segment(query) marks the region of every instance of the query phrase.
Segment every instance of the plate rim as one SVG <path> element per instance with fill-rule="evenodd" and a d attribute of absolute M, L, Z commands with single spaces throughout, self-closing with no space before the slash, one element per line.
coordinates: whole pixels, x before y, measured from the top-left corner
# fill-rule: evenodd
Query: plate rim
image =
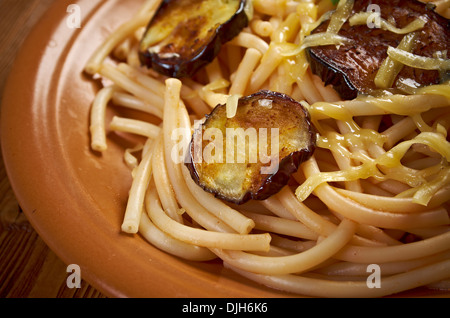
<path fill-rule="evenodd" d="M 105 275 L 98 275 L 104 265 L 111 272 L 125 271 L 128 267 L 123 264 L 106 264 L 104 258 L 101 264 L 91 264 L 82 249 L 90 249 L 91 255 L 97 253 L 103 256 L 109 255 L 99 247 L 92 248 L 87 239 L 75 240 L 69 237 L 75 233 L 85 234 L 86 230 L 69 230 L 63 233 L 55 229 L 58 225 L 56 219 L 50 224 L 46 224 L 49 220 L 48 216 L 43 217 L 38 214 L 35 207 L 44 205 L 49 210 L 53 209 L 60 210 L 65 200 L 53 202 L 44 202 L 53 198 L 50 189 L 42 189 L 38 192 L 29 181 L 28 176 L 20 175 L 20 171 L 25 164 L 28 172 L 42 167 L 45 157 L 33 143 L 41 137 L 46 136 L 50 133 L 42 130 L 35 136 L 31 131 L 25 144 L 30 147 L 24 152 L 29 156 L 37 155 L 37 161 L 31 162 L 19 157 L 23 153 L 18 145 L 14 145 L 15 134 L 19 133 L 18 118 L 11 120 L 11 114 L 17 115 L 18 111 L 14 109 L 20 101 L 25 106 L 43 98 L 36 90 L 36 80 L 40 78 L 40 62 L 48 58 L 47 44 L 38 41 L 40 34 L 46 34 L 46 39 L 50 41 L 67 14 L 66 9 L 69 4 L 78 4 L 82 7 L 91 2 L 92 11 L 87 17 L 87 21 L 106 5 L 103 0 L 96 0 L 97 5 L 92 6 L 92 0 L 66 0 L 54 2 L 35 26 L 23 43 L 16 57 L 5 85 L 1 107 L 0 129 L 1 149 L 6 172 L 12 188 L 31 225 L 50 248 L 66 265 L 75 261 L 82 263 L 83 279 L 109 297 L 201 297 L 212 298 L 235 297 L 256 298 L 279 297 L 303 297 L 299 295 L 294 295 L 271 289 L 240 276 L 205 271 L 204 266 L 193 267 L 194 262 L 180 261 L 187 266 L 182 270 L 193 269 L 193 272 L 184 272 L 179 282 L 162 270 L 175 268 L 164 263 L 173 261 L 179 263 L 180 259 L 158 250 L 147 243 L 156 255 L 155 280 L 158 287 L 165 286 L 169 280 L 175 285 L 159 295 L 155 290 L 147 290 L 150 285 L 149 278 L 145 278 L 145 285 L 135 289 L 125 285 L 117 278 L 112 281 L 104 281 Z M 58 179 L 58 172 L 68 168 L 61 166 L 46 177 L 44 184 L 48 185 L 52 182 L 51 177 L 58 181 L 57 186 L 64 186 L 64 180 Z M 88 203 L 72 199 L 72 208 L 81 210 L 89 207 Z M 119 235 L 110 228 L 108 232 L 101 233 L 101 239 L 107 240 Z M 23 83 L 29 91 L 25 95 L 15 89 Z M 145 260 L 137 259 L 140 270 L 146 266 Z M 127 277 L 134 281 L 140 281 L 137 276 L 129 272 Z M 32 48 L 39 52 L 39 56 L 30 56 L 29 52 Z M 127 247 L 133 246 L 132 237 L 127 237 Z M 65 46 L 76 40 L 76 34 L 74 38 L 66 39 Z M 69 54 L 71 47 L 66 47 L 62 54 Z M 120 0 L 110 0 L 107 5 L 111 6 Z M 54 239 L 68 239 L 67 242 L 58 242 Z M 32 176 L 33 182 L 39 182 L 37 176 Z M 74 250 L 72 243 L 81 244 Z M 49 94 L 54 97 L 55 92 L 49 89 Z M 124 255 L 131 255 L 123 251 L 118 251 Z M 73 219 L 65 220 L 64 225 Z M 189 282 L 192 287 L 185 287 Z M 67 193 L 65 199 L 70 198 Z M 29 121 L 29 126 L 34 126 Z M 225 290 L 221 290 L 225 286 Z"/>

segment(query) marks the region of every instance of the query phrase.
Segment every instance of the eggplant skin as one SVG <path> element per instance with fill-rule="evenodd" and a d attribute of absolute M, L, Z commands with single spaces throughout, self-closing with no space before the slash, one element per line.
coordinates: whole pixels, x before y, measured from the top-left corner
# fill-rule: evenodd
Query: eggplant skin
<path fill-rule="evenodd" d="M 166 76 L 177 78 L 192 77 L 199 70 L 211 62 L 218 54 L 222 45 L 237 36 L 248 24 L 248 17 L 245 9 L 247 0 L 230 0 L 226 1 L 214 0 L 163 0 L 153 17 L 150 21 L 142 38 L 139 51 L 139 57 L 141 64 L 153 69 Z M 230 10 L 219 10 L 213 6 L 220 3 L 224 6 L 236 6 L 231 15 L 224 16 Z M 202 12 L 201 8 L 208 8 L 209 4 L 214 11 L 224 12 L 224 15 Z M 148 42 L 150 37 L 157 37 L 164 32 L 164 36 L 149 46 Z M 227 19 L 221 23 L 210 20 L 214 17 Z"/>
<path fill-rule="evenodd" d="M 307 49 L 306 53 L 312 72 L 320 77 L 327 85 L 331 84 L 340 95 L 342 99 L 349 100 L 355 98 L 360 94 L 369 94 L 377 89 L 374 80 L 380 66 L 387 56 L 387 46 L 397 47 L 404 35 L 375 28 L 371 29 L 366 25 L 350 26 L 348 20 L 340 29 L 339 34 L 350 39 L 351 43 L 338 47 L 332 46 L 312 47 Z M 379 5 L 381 17 L 387 20 L 392 17 L 396 22 L 396 26 L 401 28 L 421 16 L 426 16 L 429 20 L 419 32 L 417 44 L 412 53 L 422 56 L 431 57 L 437 51 L 450 50 L 450 21 L 436 13 L 431 5 L 414 0 L 360 0 L 355 1 L 352 14 L 366 11 L 369 5 Z M 405 66 L 396 78 L 409 79 L 415 81 L 421 86 L 436 84 L 440 82 L 439 72 L 434 70 L 421 70 Z M 326 32 L 329 21 L 325 21 L 310 33 Z M 391 89 L 396 89 L 395 84 Z"/>
<path fill-rule="evenodd" d="M 277 92 L 266 90 L 262 90 L 253 94 L 239 99 L 236 114 L 233 118 L 226 118 L 226 105 L 217 105 L 206 118 L 200 129 L 194 131 L 186 156 L 185 165 L 188 169 L 193 180 L 206 191 L 212 193 L 216 197 L 235 204 L 242 204 L 250 200 L 264 200 L 277 193 L 288 184 L 292 174 L 297 171 L 301 163 L 309 159 L 315 151 L 316 145 L 316 132 L 310 121 L 310 116 L 307 110 L 299 103 L 287 95 Z M 279 131 L 278 168 L 266 174 L 261 174 L 261 167 L 268 167 L 272 163 L 250 163 L 247 156 L 245 163 L 228 162 L 216 163 L 206 163 L 203 159 L 196 162 L 194 157 L 196 134 L 203 133 L 209 128 L 217 128 L 223 131 L 223 145 L 225 145 L 226 133 L 226 128 L 241 128 L 245 130 L 249 128 L 265 128 L 269 130 L 276 127 Z M 272 107 L 268 108 L 261 106 L 260 101 L 270 101 Z M 224 171 L 225 179 L 229 178 L 229 183 L 220 181 Z M 202 140 L 202 152 L 209 142 Z M 225 158 L 227 148 L 224 152 Z"/>

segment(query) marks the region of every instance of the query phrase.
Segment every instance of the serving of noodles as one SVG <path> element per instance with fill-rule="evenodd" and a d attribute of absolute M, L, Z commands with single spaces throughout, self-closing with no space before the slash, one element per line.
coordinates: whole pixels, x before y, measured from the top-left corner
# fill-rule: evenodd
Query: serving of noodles
<path fill-rule="evenodd" d="M 352 100 L 342 100 L 332 86 L 325 86 L 320 78 L 312 74 L 302 46 L 322 17 L 336 8 L 332 1 L 253 0 L 250 23 L 235 38 L 223 45 L 215 60 L 191 78 L 167 78 L 141 65 L 138 55 L 139 42 L 150 19 L 159 6 L 159 1 L 148 0 L 133 18 L 119 27 L 102 43 L 86 65 L 84 72 L 103 79 L 104 86 L 97 94 L 90 110 L 91 148 L 98 152 L 107 152 L 107 132 L 117 131 L 143 136 L 146 141 L 124 152 L 124 162 L 129 168 L 133 178 L 121 231 L 141 235 L 151 244 L 166 252 L 187 260 L 203 261 L 221 259 L 224 266 L 258 283 L 293 294 L 323 297 L 382 297 L 423 286 L 443 290 L 450 290 L 450 144 L 448 134 L 450 130 L 450 84 L 446 83 L 388 93 L 360 96 Z M 178 129 L 193 130 L 194 121 L 203 119 L 216 105 L 226 103 L 231 96 L 245 96 L 265 88 L 289 95 L 306 107 L 317 132 L 317 148 L 310 159 L 304 162 L 281 191 L 265 200 L 236 205 L 225 202 L 202 190 L 192 179 L 184 164 L 173 160 L 172 152 L 186 142 L 172 133 Z M 153 121 L 119 117 L 106 121 L 106 107 L 111 104 L 136 110 L 154 117 Z M 449 1 L 437 1 L 436 11 L 447 17 L 450 11 Z M 293 48 L 298 51 L 295 55 L 285 53 Z"/>

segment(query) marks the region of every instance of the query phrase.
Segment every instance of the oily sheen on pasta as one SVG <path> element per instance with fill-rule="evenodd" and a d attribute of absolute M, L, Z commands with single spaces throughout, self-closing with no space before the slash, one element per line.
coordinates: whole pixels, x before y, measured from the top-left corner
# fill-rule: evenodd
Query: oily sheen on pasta
<path fill-rule="evenodd" d="M 140 64 L 139 44 L 148 23 L 159 7 L 159 1 L 145 1 L 136 15 L 108 36 L 91 57 L 85 68 L 86 73 L 104 78 L 108 84 L 98 92 L 91 105 L 91 148 L 100 152 L 108 151 L 107 134 L 114 131 L 142 136 L 145 141 L 130 149 L 124 149 L 124 162 L 133 178 L 121 231 L 143 236 L 149 243 L 166 252 L 187 260 L 204 261 L 218 259 L 226 267 L 258 283 L 293 294 L 322 297 L 382 297 L 420 287 L 448 290 L 450 285 L 450 141 L 450 87 L 448 81 L 449 62 L 446 51 L 435 52 L 434 56 L 420 57 L 416 51 L 406 51 L 406 46 L 392 47 L 389 57 L 396 67 L 433 68 L 440 77 L 437 84 L 418 86 L 407 80 L 397 81 L 395 89 L 383 88 L 345 100 L 329 85 L 312 73 L 306 52 L 306 48 L 331 46 L 336 50 L 348 42 L 337 31 L 354 14 L 359 21 L 365 12 L 352 12 L 353 1 L 341 1 L 336 5 L 333 1 L 259 0 L 247 1 L 248 25 L 222 46 L 215 59 L 190 77 L 170 78 Z M 205 191 L 193 180 L 183 160 L 195 127 L 219 104 L 232 108 L 230 100 L 256 93 L 261 90 L 269 90 L 290 96 L 307 110 L 317 135 L 315 152 L 291 176 L 286 186 L 265 200 L 255 200 L 239 205 L 224 201 Z M 106 123 L 105 110 L 111 105 L 131 108 L 147 115 L 141 119 L 117 117 Z M 368 270 L 374 265 L 378 266 L 381 277 L 379 286 L 370 289 L 367 282 Z M 435 12 L 448 19 L 450 10 L 448 1 L 436 1 Z M 312 31 L 326 20 L 333 29 L 312 38 Z M 378 77 L 392 77 L 385 68 Z M 420 32 L 421 21 L 410 32 Z M 385 23 L 395 25 L 395 21 L 387 19 Z M 144 120 L 150 114 L 154 121 Z"/>

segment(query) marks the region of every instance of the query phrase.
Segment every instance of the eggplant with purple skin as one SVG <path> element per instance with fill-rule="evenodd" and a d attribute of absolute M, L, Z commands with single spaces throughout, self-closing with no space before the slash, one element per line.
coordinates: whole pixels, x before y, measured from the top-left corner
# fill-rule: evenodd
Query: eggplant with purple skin
<path fill-rule="evenodd" d="M 242 29 L 248 25 L 246 0 L 163 0 L 147 27 L 140 44 L 139 57 L 142 64 L 166 76 L 178 78 L 193 76 L 196 72 L 214 59 L 219 52 L 222 45 L 240 33 Z"/>
<path fill-rule="evenodd" d="M 264 200 L 280 191 L 288 182 L 292 173 L 297 171 L 300 164 L 310 158 L 316 147 L 316 133 L 311 124 L 308 111 L 298 102 L 284 94 L 266 90 L 262 90 L 254 94 L 239 98 L 236 103 L 230 102 L 216 106 L 201 125 L 195 129 L 191 141 L 187 154 L 186 165 L 194 181 L 206 191 L 212 193 L 219 198 L 235 204 L 242 204 L 250 200 Z"/>
<path fill-rule="evenodd" d="M 348 19 L 337 33 L 350 40 L 348 44 L 344 44 L 337 48 L 333 45 L 310 47 L 306 51 L 312 72 L 320 77 L 326 85 L 331 84 L 343 99 L 353 99 L 359 94 L 369 94 L 377 89 L 374 80 L 381 65 L 386 58 L 388 46 L 397 47 L 404 35 L 395 33 L 375 27 L 370 28 L 366 23 L 351 26 Z M 450 21 L 436 13 L 430 5 L 414 0 L 359 0 L 354 2 L 351 15 L 361 12 L 366 12 L 370 5 L 380 9 L 381 18 L 390 21 L 395 21 L 396 28 L 403 28 L 414 20 L 419 18 L 427 21 L 423 28 L 417 31 L 419 33 L 414 48 L 410 53 L 431 58 L 437 51 L 450 53 Z M 413 83 L 417 86 L 423 86 L 440 83 L 440 77 L 439 70 L 423 70 L 406 66 L 404 66 L 396 78 Z M 329 21 L 325 21 L 310 33 L 313 34 L 327 31 Z M 397 88 L 395 80 L 392 89 Z"/>

